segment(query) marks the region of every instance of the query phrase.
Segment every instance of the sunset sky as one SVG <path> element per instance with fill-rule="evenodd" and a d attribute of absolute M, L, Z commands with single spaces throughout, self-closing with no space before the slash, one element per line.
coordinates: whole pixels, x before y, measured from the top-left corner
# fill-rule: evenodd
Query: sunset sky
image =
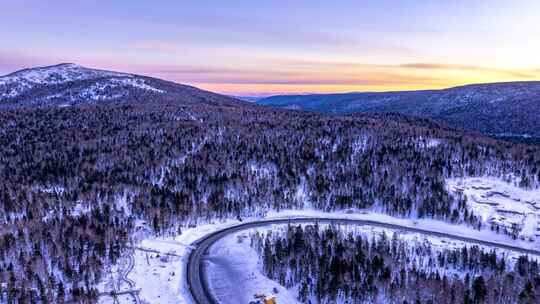
<path fill-rule="evenodd" d="M 470 83 L 525 80 L 540 80 L 540 0 L 508 1 L 497 0 L 473 1 L 339 1 L 296 0 L 278 1 L 131 0 L 105 1 L 70 0 L 44 1 L 2 1 L 0 12 L 0 74 L 6 74 L 25 67 L 71 62 L 90 67 L 124 71 L 153 76 L 228 94 L 249 95 L 288 93 L 369 91 L 440 88 Z"/>

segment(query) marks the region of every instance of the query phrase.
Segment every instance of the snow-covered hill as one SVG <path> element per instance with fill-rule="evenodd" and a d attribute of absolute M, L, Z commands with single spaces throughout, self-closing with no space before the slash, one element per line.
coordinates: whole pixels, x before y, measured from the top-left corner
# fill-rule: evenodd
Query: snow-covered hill
<path fill-rule="evenodd" d="M 76 64 L 68 63 L 58 65 L 26 69 L 10 74 L 0 78 L 0 98 L 4 99 L 16 97 L 37 87 L 49 85 L 56 85 L 70 82 L 94 79 L 103 78 L 132 78 L 133 76 L 128 74 L 99 70 L 86 68 Z"/>
<path fill-rule="evenodd" d="M 26 69 L 15 72 L 0 78 L 0 107 L 35 106 L 39 107 L 50 106 L 66 106 L 97 103 L 109 101 L 142 101 L 171 100 L 188 102 L 192 101 L 199 102 L 209 101 L 218 102 L 229 101 L 233 100 L 227 97 L 200 90 L 196 88 L 148 77 L 124 73 L 93 69 L 70 63 Z"/>

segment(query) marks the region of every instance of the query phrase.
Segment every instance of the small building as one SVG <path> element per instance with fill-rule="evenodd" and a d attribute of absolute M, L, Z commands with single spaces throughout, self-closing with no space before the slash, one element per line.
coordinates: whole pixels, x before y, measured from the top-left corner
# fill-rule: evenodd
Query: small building
<path fill-rule="evenodd" d="M 276 298 L 275 297 L 271 297 L 273 298 L 265 299 L 265 304 L 277 304 Z"/>

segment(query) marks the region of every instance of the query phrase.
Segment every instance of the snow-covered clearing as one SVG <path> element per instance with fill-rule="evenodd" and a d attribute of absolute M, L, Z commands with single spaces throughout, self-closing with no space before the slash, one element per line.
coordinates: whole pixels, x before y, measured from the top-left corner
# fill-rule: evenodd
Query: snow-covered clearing
<path fill-rule="evenodd" d="M 483 223 L 489 226 L 493 226 L 509 233 L 515 232 L 520 238 L 534 240 L 540 233 L 538 230 L 540 217 L 540 189 L 532 190 L 526 190 L 505 182 L 499 179 L 489 178 L 485 177 L 481 178 L 449 179 L 447 185 L 449 191 L 459 195 L 464 195 L 467 200 L 467 206 L 473 213 L 481 218 Z"/>
<path fill-rule="evenodd" d="M 435 148 L 441 144 L 441 140 L 434 138 L 426 138 L 419 136 L 416 141 L 416 145 L 418 148 L 425 149 Z"/>
<path fill-rule="evenodd" d="M 188 256 L 191 249 L 190 244 L 211 233 L 225 228 L 241 224 L 238 220 L 228 220 L 221 222 L 217 221 L 192 228 L 185 228 L 181 235 L 174 237 L 152 238 L 148 237 L 134 246 L 161 252 L 158 257 L 157 253 L 143 251 L 139 249 L 135 250 L 135 264 L 133 270 L 129 273 L 128 278 L 135 282 L 136 288 L 141 288 L 140 299 L 149 303 L 191 303 L 191 297 L 185 281 L 185 273 Z M 370 220 L 379 222 L 396 224 L 408 227 L 414 227 L 456 235 L 465 236 L 480 240 L 487 240 L 498 243 L 522 247 L 528 249 L 540 249 L 539 243 L 520 240 L 514 240 L 507 235 L 496 233 L 488 229 L 476 230 L 469 226 L 453 224 L 431 219 L 423 219 L 417 220 L 397 218 L 387 215 L 360 211 L 338 212 L 329 213 L 312 210 L 288 210 L 279 212 L 269 212 L 264 219 L 299 218 L 325 218 Z M 248 286 L 250 292 L 255 289 L 265 290 L 273 289 L 275 283 L 269 282 L 263 278 L 261 274 L 255 272 L 254 252 L 249 250 L 249 244 L 237 244 L 237 238 L 233 235 L 222 240 L 225 244 L 212 249 L 213 254 L 229 252 L 226 262 L 230 269 L 210 267 L 211 275 L 247 267 L 254 270 L 244 272 L 242 277 L 234 276 L 236 278 L 251 279 Z M 425 237 L 418 234 L 403 234 L 419 241 L 428 240 L 438 246 L 457 246 L 459 242 L 442 238 Z M 165 253 L 173 253 L 179 257 L 161 258 Z M 286 303 L 287 295 L 279 292 L 283 298 L 279 303 Z M 224 265 L 225 260 L 216 259 L 217 265 Z M 244 222 L 261 220 L 258 218 L 244 219 Z M 121 303 L 131 303 L 131 297 L 126 297 L 128 302 Z M 362 229 L 372 229 L 367 226 Z M 248 292 L 247 296 L 254 296 Z"/>
<path fill-rule="evenodd" d="M 185 281 L 185 268 L 192 243 L 206 235 L 218 230 L 237 224 L 239 222 L 230 220 L 218 223 L 200 225 L 195 228 L 186 228 L 181 235 L 174 237 L 156 237 L 146 238 L 137 243 L 133 252 L 134 264 L 133 270 L 127 275 L 135 284 L 135 289 L 141 289 L 139 296 L 143 303 L 173 303 L 177 304 L 192 303 L 190 294 Z M 112 274 L 100 287 L 100 291 L 109 291 L 115 288 L 110 284 L 118 279 L 118 267 L 114 267 L 110 270 Z M 132 303 L 132 296 L 123 296 L 118 299 L 122 303 Z M 101 297 L 99 303 L 112 303 L 111 297 Z M 126 283 L 122 283 L 118 290 L 121 291 L 129 289 Z M 126 263 L 124 260 L 119 263 Z"/>
<path fill-rule="evenodd" d="M 259 257 L 256 251 L 250 247 L 249 233 L 257 229 L 251 229 L 244 231 L 232 234 L 222 239 L 212 246 L 209 253 L 207 267 L 207 271 L 209 279 L 209 286 L 217 300 L 221 303 L 249 303 L 256 300 L 254 295 L 263 295 L 269 298 L 276 297 L 277 303 L 284 304 L 288 304 L 297 303 L 295 296 L 282 286 L 266 277 L 260 270 L 262 266 L 259 265 Z"/>
<path fill-rule="evenodd" d="M 118 78 L 114 78 L 110 80 L 113 83 L 130 86 L 135 87 L 140 89 L 154 92 L 159 93 L 165 93 L 165 91 L 155 88 L 147 84 L 146 83 L 143 79 L 137 78 L 124 78 L 116 79 Z"/>
<path fill-rule="evenodd" d="M 151 248 L 153 252 L 145 251 L 142 249 L 135 249 L 133 253 L 135 266 L 128 276 L 141 291 L 139 297 L 143 300 L 149 303 L 185 303 L 177 301 L 180 297 L 180 290 L 179 288 L 182 275 L 180 271 L 182 268 L 182 261 L 181 257 L 186 249 L 185 245 L 175 240 L 159 239 L 149 239 L 141 241 L 140 248 Z"/>

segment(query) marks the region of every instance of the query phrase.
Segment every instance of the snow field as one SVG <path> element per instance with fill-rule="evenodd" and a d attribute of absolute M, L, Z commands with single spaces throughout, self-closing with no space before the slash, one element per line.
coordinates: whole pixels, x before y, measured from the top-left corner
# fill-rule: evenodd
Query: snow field
<path fill-rule="evenodd" d="M 227 236 L 216 243 L 210 249 L 207 265 L 207 271 L 209 279 L 209 286 L 219 302 L 224 304 L 231 303 L 249 303 L 256 300 L 255 295 L 266 295 L 268 298 L 275 297 L 278 303 L 283 304 L 289 304 L 298 303 L 293 293 L 277 283 L 268 278 L 262 273 L 258 253 L 250 247 L 250 242 L 249 233 L 253 233 L 256 229 L 250 229 Z"/>
<path fill-rule="evenodd" d="M 534 241 L 540 234 L 539 226 L 540 216 L 540 189 L 532 190 L 526 190 L 505 182 L 499 179 L 483 177 L 482 178 L 448 179 L 447 184 L 448 190 L 452 193 L 458 195 L 463 195 L 467 200 L 467 206 L 476 216 L 480 217 L 483 223 L 488 227 L 492 226 L 511 234 L 515 232 L 522 240 L 527 240 Z"/>

